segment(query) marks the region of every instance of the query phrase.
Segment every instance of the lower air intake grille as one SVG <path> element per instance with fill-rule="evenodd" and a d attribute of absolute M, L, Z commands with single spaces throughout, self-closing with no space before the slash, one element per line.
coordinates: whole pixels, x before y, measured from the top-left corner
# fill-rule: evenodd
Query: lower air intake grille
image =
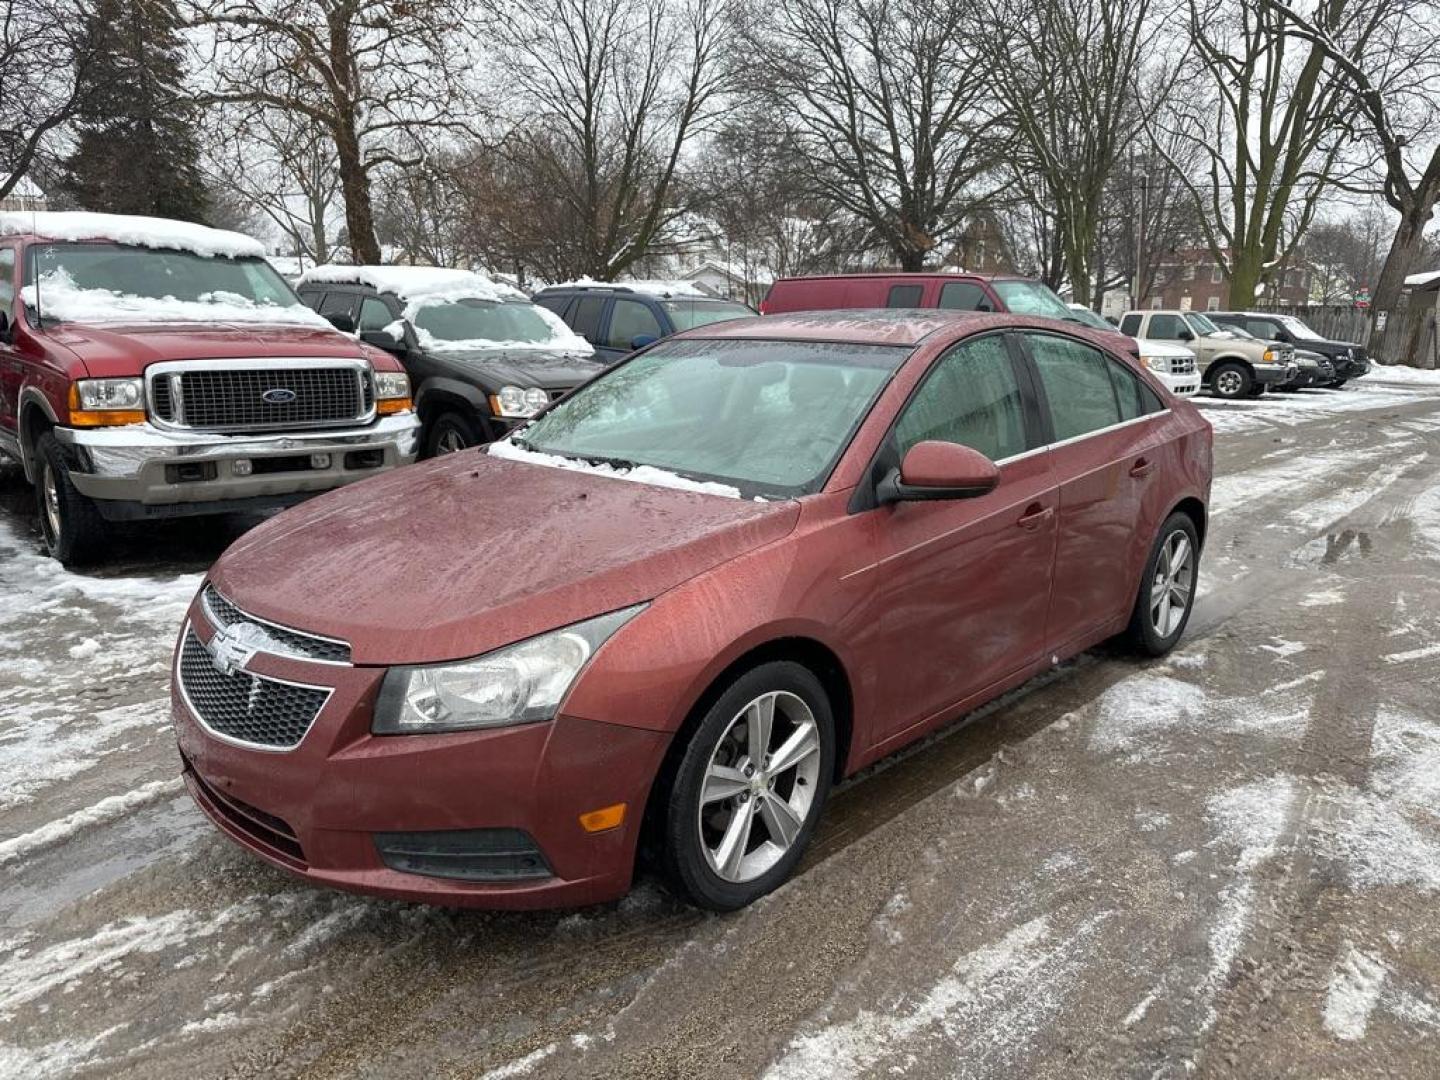
<path fill-rule="evenodd" d="M 290 749 L 298 745 L 310 728 L 330 693 L 328 689 L 297 686 L 238 671 L 227 675 L 216 669 L 209 653 L 193 631 L 187 631 L 181 652 L 179 675 L 181 689 L 192 710 L 205 727 L 219 735 L 242 742 L 274 749 Z"/>

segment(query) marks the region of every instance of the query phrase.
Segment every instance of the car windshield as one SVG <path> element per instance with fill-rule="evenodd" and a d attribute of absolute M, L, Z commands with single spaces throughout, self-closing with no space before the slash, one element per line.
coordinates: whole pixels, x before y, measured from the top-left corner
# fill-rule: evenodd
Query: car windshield
<path fill-rule="evenodd" d="M 743 304 L 725 301 L 669 299 L 660 301 L 660 305 L 668 314 L 677 332 L 731 319 L 751 317 L 756 313 Z"/>
<path fill-rule="evenodd" d="M 304 306 L 276 270 L 261 258 L 205 256 L 193 252 L 108 243 L 40 243 L 29 248 L 24 296 L 27 305 L 49 321 L 74 322 L 242 320 L 253 321 L 276 319 L 326 325 Z"/>
<path fill-rule="evenodd" d="M 1090 328 L 1114 332 L 1115 328 L 1097 313 L 1088 308 L 1068 306 L 1068 318 Z"/>
<path fill-rule="evenodd" d="M 1076 314 L 1046 285 L 1035 281 L 1010 279 L 991 281 L 992 286 L 1011 313 L 1078 321 Z"/>
<path fill-rule="evenodd" d="M 1207 317 L 1199 313 L 1191 312 L 1186 315 L 1193 329 L 1198 333 L 1204 335 L 1210 335 L 1236 329 L 1227 325 L 1223 330 Z"/>
<path fill-rule="evenodd" d="M 534 347 L 552 347 L 566 344 L 565 327 L 557 317 L 529 301 L 496 301 L 472 298 L 423 304 L 412 310 L 411 321 L 422 344 L 431 348 L 453 348 L 479 344 L 503 344 Z"/>
<path fill-rule="evenodd" d="M 746 496 L 791 497 L 819 490 L 881 389 L 910 352 L 904 347 L 777 341 L 697 340 L 665 342 L 610 371 L 553 407 L 522 432 L 521 446 L 536 451 L 621 467 L 648 465 L 689 478 L 731 484 Z"/>
<path fill-rule="evenodd" d="M 1278 316 L 1278 321 L 1297 339 L 1313 341 L 1322 341 L 1326 340 L 1323 336 L 1315 332 L 1299 318 L 1292 316 Z"/>

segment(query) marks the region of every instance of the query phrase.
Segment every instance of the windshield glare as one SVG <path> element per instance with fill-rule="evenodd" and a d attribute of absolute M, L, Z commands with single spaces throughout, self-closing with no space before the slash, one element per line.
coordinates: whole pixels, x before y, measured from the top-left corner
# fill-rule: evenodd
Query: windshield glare
<path fill-rule="evenodd" d="M 1203 315 L 1191 312 L 1187 317 L 1193 328 L 1202 335 L 1216 334 L 1222 332 L 1220 327 Z M 1226 331 L 1235 328 L 1226 326 Z"/>
<path fill-rule="evenodd" d="M 464 299 L 456 301 L 423 305 L 414 312 L 412 322 L 423 344 L 434 347 L 457 343 L 480 342 L 543 346 L 552 344 L 559 335 L 556 327 L 547 319 L 538 306 L 527 301 L 508 301 L 500 302 L 477 299 Z"/>
<path fill-rule="evenodd" d="M 1011 313 L 1062 319 L 1071 318 L 1074 314 L 1052 290 L 1040 282 L 1021 280 L 997 280 L 990 283 Z"/>
<path fill-rule="evenodd" d="M 660 302 L 674 325 L 677 332 L 725 320 L 750 317 L 755 314 L 750 308 L 735 302 L 700 300 L 681 300 L 671 299 Z"/>
<path fill-rule="evenodd" d="M 652 466 L 692 478 L 730 483 L 747 496 L 789 497 L 819 490 L 879 392 L 910 350 L 896 347 L 822 343 L 700 340 L 664 343 L 604 374 L 547 412 L 523 432 L 524 445 L 538 451 L 580 459 Z"/>
<path fill-rule="evenodd" d="M 73 244 L 38 244 L 30 248 L 26 279 L 33 288 L 38 276 L 42 289 L 51 282 L 62 283 L 67 289 L 96 290 L 150 300 L 173 300 L 198 303 L 271 305 L 288 308 L 300 305 L 298 298 L 275 270 L 261 257 L 237 258 L 202 256 L 194 253 L 115 244 L 81 243 Z"/>

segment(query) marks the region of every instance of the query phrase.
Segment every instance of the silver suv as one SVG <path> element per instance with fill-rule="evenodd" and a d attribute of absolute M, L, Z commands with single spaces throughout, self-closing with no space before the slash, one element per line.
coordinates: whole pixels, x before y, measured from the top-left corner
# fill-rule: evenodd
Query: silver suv
<path fill-rule="evenodd" d="M 1263 341 L 1237 334 L 1217 325 L 1200 312 L 1161 309 L 1126 312 L 1120 323 L 1121 332 L 1138 339 L 1173 341 L 1194 351 L 1202 374 L 1202 381 L 1216 396 L 1229 399 L 1258 396 L 1270 388 L 1280 386 L 1295 379 L 1298 371 L 1292 346 Z"/>

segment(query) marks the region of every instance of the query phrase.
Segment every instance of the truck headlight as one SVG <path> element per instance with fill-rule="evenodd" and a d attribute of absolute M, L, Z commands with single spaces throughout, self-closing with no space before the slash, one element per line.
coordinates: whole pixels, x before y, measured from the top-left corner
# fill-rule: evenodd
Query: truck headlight
<path fill-rule="evenodd" d="M 1262 362 L 1267 363 L 1273 363 L 1277 361 L 1277 356 L 1274 350 L 1266 349 L 1263 354 L 1262 358 Z"/>
<path fill-rule="evenodd" d="M 372 726 L 373 734 L 417 734 L 501 727 L 551 719 L 580 671 L 604 642 L 648 605 L 640 604 L 540 635 L 464 662 L 420 667 L 393 667 L 386 673 L 376 705 Z"/>
<path fill-rule="evenodd" d="M 502 387 L 498 393 L 491 395 L 492 410 L 499 416 L 510 418 L 528 418 L 546 406 L 549 400 L 548 394 L 542 389 L 537 387 L 526 388 L 510 385 Z"/>
<path fill-rule="evenodd" d="M 405 372 L 385 371 L 374 371 L 374 381 L 377 403 L 377 414 L 388 415 L 410 411 L 412 407 L 409 378 Z"/>
<path fill-rule="evenodd" d="M 1168 358 L 1157 356 L 1151 356 L 1141 355 L 1141 362 L 1149 369 L 1156 372 L 1168 373 L 1170 369 L 1170 364 Z"/>
<path fill-rule="evenodd" d="M 143 384 L 140 378 L 79 379 L 76 384 L 80 408 L 87 410 L 119 410 L 140 408 L 143 398 Z"/>

